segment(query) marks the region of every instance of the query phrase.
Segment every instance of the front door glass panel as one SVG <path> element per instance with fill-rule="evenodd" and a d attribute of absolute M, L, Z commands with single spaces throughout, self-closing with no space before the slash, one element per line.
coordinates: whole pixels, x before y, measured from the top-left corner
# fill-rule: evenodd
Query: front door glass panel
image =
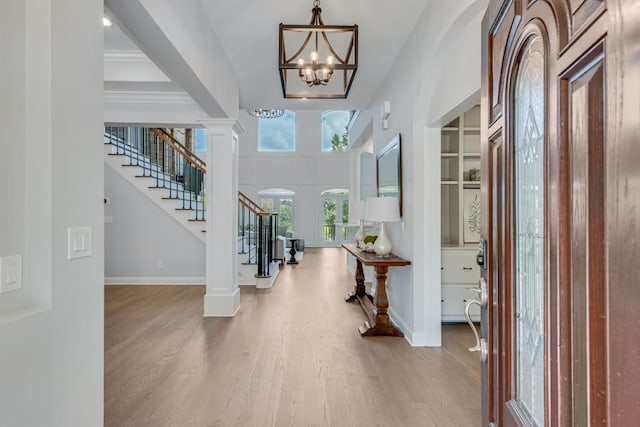
<path fill-rule="evenodd" d="M 544 104 L 544 57 L 541 37 L 531 37 L 522 53 L 514 88 L 514 106 L 515 110 L 514 131 L 514 210 L 514 250 L 515 284 L 514 302 L 515 312 L 515 399 L 532 424 L 538 426 L 544 425 L 544 314 L 543 294 L 544 272 L 544 129 L 545 125 Z"/>

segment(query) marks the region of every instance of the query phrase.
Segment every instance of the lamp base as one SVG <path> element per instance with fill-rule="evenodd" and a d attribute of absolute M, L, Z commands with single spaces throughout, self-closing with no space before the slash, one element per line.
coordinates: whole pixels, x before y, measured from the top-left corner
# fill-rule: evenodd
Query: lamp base
<path fill-rule="evenodd" d="M 380 222 L 380 231 L 378 236 L 374 244 L 373 248 L 378 257 L 388 257 L 392 250 L 392 246 L 391 242 L 386 235 L 385 229 L 384 222 Z"/>

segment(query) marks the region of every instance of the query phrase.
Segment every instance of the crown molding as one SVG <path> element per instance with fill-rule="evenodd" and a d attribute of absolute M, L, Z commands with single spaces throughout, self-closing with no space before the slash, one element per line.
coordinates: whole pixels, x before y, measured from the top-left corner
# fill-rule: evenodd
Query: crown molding
<path fill-rule="evenodd" d="M 142 51 L 120 50 L 105 50 L 104 53 L 104 62 L 132 62 L 153 63 Z"/>
<path fill-rule="evenodd" d="M 104 99 L 105 103 L 138 104 L 143 103 L 166 104 L 197 105 L 197 103 L 185 92 L 172 92 L 168 91 L 164 92 L 132 91 L 104 91 Z"/>

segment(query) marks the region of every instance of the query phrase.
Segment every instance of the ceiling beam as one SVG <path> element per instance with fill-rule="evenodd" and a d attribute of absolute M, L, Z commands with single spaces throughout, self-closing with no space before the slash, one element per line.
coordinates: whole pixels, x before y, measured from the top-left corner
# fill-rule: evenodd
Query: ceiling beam
<path fill-rule="evenodd" d="M 147 56 L 174 82 L 183 88 L 210 118 L 238 117 L 239 92 L 237 79 L 219 41 L 204 14 L 198 0 L 184 0 L 177 2 L 166 0 L 104 0 L 107 13 Z"/>

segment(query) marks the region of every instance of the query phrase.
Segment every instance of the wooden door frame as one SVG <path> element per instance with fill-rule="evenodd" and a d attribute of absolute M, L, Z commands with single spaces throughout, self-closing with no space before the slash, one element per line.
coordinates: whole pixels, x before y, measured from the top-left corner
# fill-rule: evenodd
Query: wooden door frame
<path fill-rule="evenodd" d="M 568 309 L 560 303 L 568 298 L 571 269 L 565 261 L 571 259 L 570 236 L 567 231 L 571 222 L 570 213 L 560 208 L 570 202 L 569 151 L 566 117 L 560 115 L 567 102 L 559 105 L 566 96 L 563 79 L 570 79 L 572 68 L 589 65 L 588 59 L 597 55 L 589 52 L 603 44 L 599 39 L 605 37 L 606 9 L 596 1 L 586 2 L 590 14 L 571 15 L 570 5 L 561 1 L 531 1 L 507 0 L 491 2 L 483 22 L 482 61 L 483 68 L 481 133 L 482 147 L 482 203 L 483 214 L 482 235 L 488 242 L 488 271 L 482 273 L 489 284 L 489 310 L 483 310 L 483 335 L 489 338 L 489 356 L 487 364 L 483 366 L 483 426 L 495 421 L 500 425 L 529 425 L 515 405 L 508 403 L 514 389 L 512 344 L 514 339 L 513 274 L 513 196 L 513 126 L 510 120 L 513 109 L 510 101 L 522 51 L 534 33 L 541 37 L 545 51 L 545 119 L 544 134 L 545 168 L 544 176 L 545 258 L 544 300 L 545 308 L 544 350 L 545 382 L 545 420 L 569 426 L 572 422 L 571 379 L 571 354 L 560 350 L 570 344 L 570 334 L 566 326 Z M 493 60 L 493 43 L 500 35 L 505 49 L 498 68 Z M 607 398 L 597 402 L 599 413 L 606 411 Z M 503 189 L 501 194 L 493 193 L 493 180 Z M 596 363 L 606 368 L 603 355 Z M 505 267 L 501 272 L 497 267 L 498 259 Z M 499 95 L 496 100 L 494 87 L 497 83 Z M 574 29 L 569 24 L 570 16 L 574 18 Z M 503 315 L 498 310 L 499 306 L 504 308 Z M 499 28 L 506 23 L 508 29 Z M 497 174 L 504 170 L 504 176 Z M 497 284 L 493 290 L 491 283 Z"/>

